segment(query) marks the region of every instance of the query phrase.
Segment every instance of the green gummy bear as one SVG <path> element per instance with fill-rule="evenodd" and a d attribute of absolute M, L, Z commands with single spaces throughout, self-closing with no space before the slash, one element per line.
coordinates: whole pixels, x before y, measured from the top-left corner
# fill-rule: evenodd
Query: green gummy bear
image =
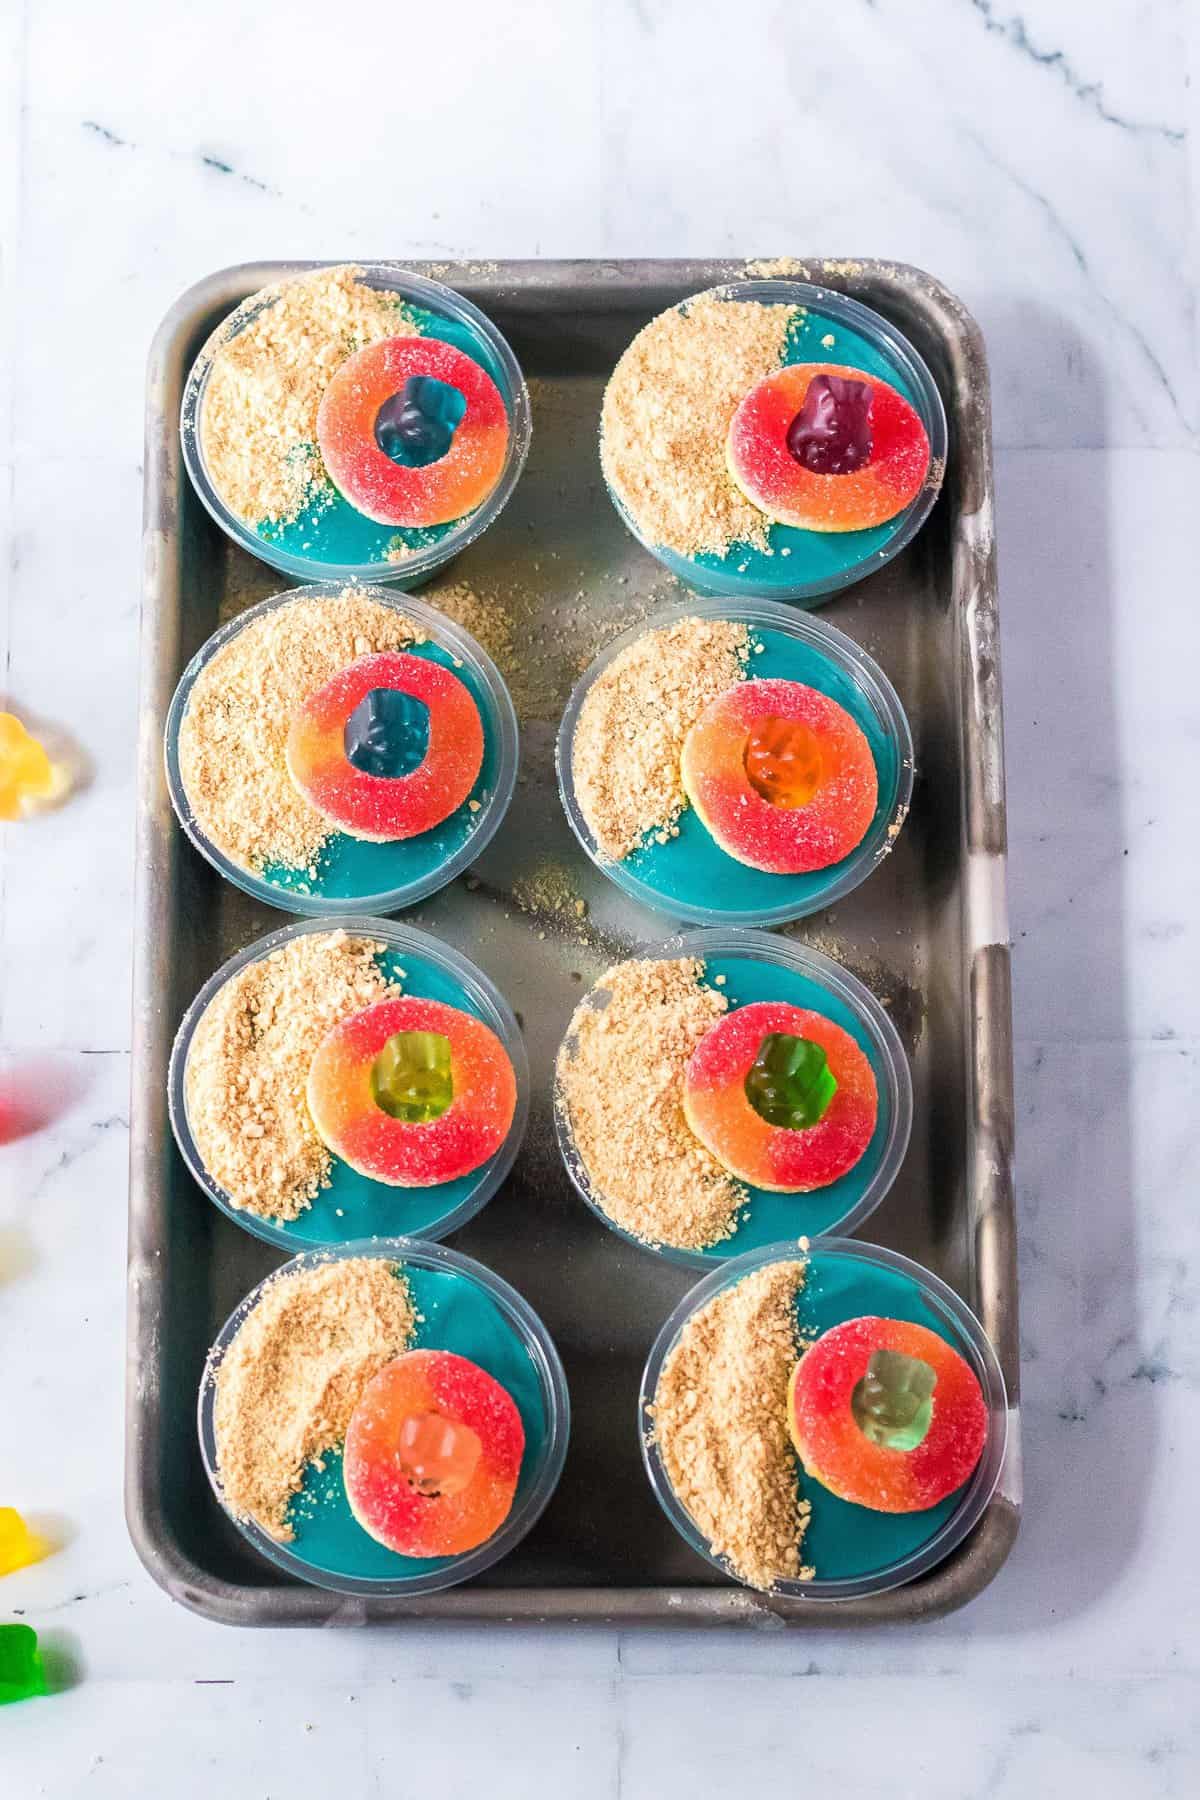
<path fill-rule="evenodd" d="M 772 1033 L 765 1037 L 744 1082 L 747 1098 L 754 1111 L 770 1125 L 795 1130 L 808 1128 L 820 1121 L 837 1091 L 837 1081 L 829 1069 L 824 1049 L 810 1040 L 787 1033 Z"/>
<path fill-rule="evenodd" d="M 422 1123 L 437 1119 L 449 1106 L 453 1097 L 450 1042 L 443 1034 L 427 1031 L 400 1031 L 386 1041 L 371 1070 L 371 1088 L 376 1104 L 393 1118 L 407 1123 Z"/>
<path fill-rule="evenodd" d="M 924 1438 L 930 1426 L 936 1374 L 932 1367 L 923 1360 L 881 1347 L 871 1354 L 866 1375 L 856 1384 L 850 1401 L 855 1421 L 868 1439 L 884 1447 L 900 1450 L 913 1450 Z"/>
<path fill-rule="evenodd" d="M 47 1691 L 36 1632 L 26 1624 L 0 1624 L 0 1705 L 42 1695 Z"/>

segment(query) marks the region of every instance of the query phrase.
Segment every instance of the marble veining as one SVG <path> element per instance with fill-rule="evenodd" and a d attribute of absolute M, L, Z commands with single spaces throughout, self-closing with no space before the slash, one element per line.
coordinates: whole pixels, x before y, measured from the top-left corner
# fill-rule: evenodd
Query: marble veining
<path fill-rule="evenodd" d="M 337 1785 L 350 1796 L 556 1793 L 627 1800 L 787 1787 L 865 1797 L 1185 1796 L 1200 1781 L 1200 1642 L 1188 1584 L 1199 1468 L 1200 989 L 1195 786 L 1200 625 L 1188 548 L 1200 472 L 1196 314 L 1195 12 L 1182 0 L 866 0 L 818 12 L 761 0 L 644 0 L 398 10 L 368 0 L 350 16 L 213 4 L 164 21 L 141 0 L 114 10 L 63 0 L 0 6 L 0 689 L 9 702 L 71 728 L 90 772 L 72 805 L 29 826 L 0 828 L 0 1059 L 42 1059 L 55 1117 L 0 1152 L 0 1499 L 43 1517 L 61 1549 L 0 1585 L 0 1614 L 37 1624 L 60 1692 L 0 1715 L 0 1769 L 13 1796 L 295 1796 Z M 929 267 L 960 293 L 986 331 L 994 385 L 1019 1109 L 1025 1525 L 1008 1567 L 974 1607 L 935 1626 L 892 1633 L 238 1632 L 209 1625 L 167 1602 L 137 1563 L 121 1518 L 124 1230 L 142 375 L 151 331 L 181 290 L 212 268 L 259 257 L 746 255 L 875 254 Z M 402 65 L 423 77 L 387 88 L 386 123 L 376 121 L 379 72 Z"/>

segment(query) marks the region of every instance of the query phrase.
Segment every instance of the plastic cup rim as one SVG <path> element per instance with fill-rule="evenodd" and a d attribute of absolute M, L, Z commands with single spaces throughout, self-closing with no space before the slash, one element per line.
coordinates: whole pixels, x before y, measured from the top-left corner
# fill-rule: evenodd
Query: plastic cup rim
<path fill-rule="evenodd" d="M 413 596 L 370 588 L 369 599 L 421 625 L 428 639 L 470 667 L 484 690 L 489 717 L 483 723 L 496 742 L 497 777 L 468 837 L 440 866 L 402 886 L 360 896 L 305 894 L 278 886 L 237 864 L 214 844 L 196 820 L 186 793 L 178 758 L 179 733 L 196 681 L 208 663 L 249 625 L 271 612 L 306 599 L 337 596 L 354 584 L 338 580 L 309 583 L 270 595 L 217 628 L 187 663 L 177 682 L 167 714 L 163 752 L 168 791 L 177 820 L 191 844 L 219 874 L 241 890 L 281 911 L 319 919 L 394 912 L 419 903 L 451 882 L 477 859 L 503 823 L 514 794 L 519 760 L 519 728 L 510 692 L 494 661 L 472 635 L 428 603 Z"/>
<path fill-rule="evenodd" d="M 568 700 L 556 736 L 555 763 L 560 800 L 573 833 L 591 862 L 625 893 L 657 913 L 689 924 L 748 927 L 781 925 L 826 909 L 861 885 L 891 851 L 910 808 L 915 776 L 914 747 L 906 712 L 891 681 L 877 661 L 841 629 L 773 599 L 698 597 L 664 606 L 610 641 L 579 678 Z M 572 766 L 574 738 L 581 710 L 595 681 L 624 649 L 651 633 L 687 617 L 726 620 L 780 633 L 801 640 L 827 659 L 856 687 L 873 713 L 883 733 L 895 743 L 897 758 L 896 794 L 892 806 L 842 862 L 830 866 L 835 877 L 805 904 L 793 899 L 765 909 L 719 910 L 666 898 L 627 867 L 627 860 L 613 863 L 602 855 L 579 803 Z"/>
<path fill-rule="evenodd" d="M 222 499 L 204 461 L 199 422 L 214 349 L 243 310 L 249 315 L 260 295 L 323 269 L 347 266 L 337 261 L 308 261 L 294 264 L 295 272 L 247 296 L 215 327 L 194 360 L 185 383 L 180 412 L 180 439 L 185 466 L 198 497 L 219 528 L 243 549 L 283 573 L 301 581 L 315 579 L 405 585 L 425 579 L 477 539 L 497 517 L 512 496 L 526 462 L 532 433 L 532 411 L 527 385 L 512 348 L 490 318 L 469 299 L 444 284 L 387 261 L 353 262 L 348 265 L 362 271 L 366 285 L 388 289 L 476 330 L 495 354 L 504 378 L 502 389 L 510 426 L 504 467 L 495 488 L 473 512 L 463 516 L 443 538 L 395 564 L 385 561 L 356 564 L 321 563 L 278 549 L 233 514 Z"/>

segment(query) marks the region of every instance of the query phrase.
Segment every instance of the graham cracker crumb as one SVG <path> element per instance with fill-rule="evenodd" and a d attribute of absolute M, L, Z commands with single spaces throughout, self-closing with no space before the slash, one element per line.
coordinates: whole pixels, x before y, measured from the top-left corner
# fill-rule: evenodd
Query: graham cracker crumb
<path fill-rule="evenodd" d="M 563 1108 L 594 1200 L 617 1225 L 645 1242 L 701 1249 L 731 1236 L 748 1194 L 694 1136 L 683 1113 L 683 1078 L 692 1051 L 728 1006 L 727 998 L 701 983 L 704 964 L 694 957 L 669 960 L 630 960 L 607 970 L 575 1012 L 556 1065 L 556 1103 Z"/>
<path fill-rule="evenodd" d="M 405 649 L 421 637 L 411 621 L 361 588 L 348 587 L 339 594 L 292 600 L 245 626 L 209 662 L 196 680 L 179 731 L 180 775 L 195 822 L 216 847 L 239 866 L 259 873 L 268 865 L 312 872 L 321 850 L 335 829 L 294 786 L 286 766 L 285 749 L 292 716 L 304 700 L 362 654 Z"/>
<path fill-rule="evenodd" d="M 690 557 L 706 552 L 724 554 L 734 542 L 768 549 L 766 518 L 733 483 L 726 466 L 726 436 L 735 409 L 749 390 L 783 361 L 789 327 L 799 307 L 721 299 L 704 294 L 653 319 L 635 338 L 618 361 L 605 392 L 601 420 L 601 459 L 606 479 L 642 537 L 652 545 Z"/>
<path fill-rule="evenodd" d="M 603 858 L 621 861 L 651 832 L 663 843 L 686 803 L 680 776 L 680 758 L 687 731 L 709 702 L 744 678 L 751 644 L 747 627 L 735 622 L 689 617 L 643 635 L 620 652 L 593 683 L 581 708 L 572 744 L 572 770 L 578 802 Z"/>
<path fill-rule="evenodd" d="M 528 874 L 517 877 L 512 888 L 512 897 L 521 911 L 547 923 L 559 933 L 581 944 L 590 943 L 591 936 L 585 923 L 588 911 L 587 902 L 579 895 L 573 872 L 568 866 L 550 859 L 538 861 Z"/>
<path fill-rule="evenodd" d="M 359 266 L 346 265 L 322 270 L 261 290 L 218 328 L 202 353 L 212 361 L 201 404 L 199 434 L 204 460 L 214 486 L 229 510 L 249 525 L 292 523 L 311 501 L 331 499 L 333 492 L 316 444 L 317 412 L 326 388 L 339 366 L 355 351 L 386 338 L 417 334 L 397 295 L 366 286 Z"/>
<path fill-rule="evenodd" d="M 278 1542 L 290 1542 L 295 1535 L 287 1517 L 290 1500 L 301 1488 L 306 1468 L 343 1442 L 351 1415 L 371 1377 L 412 1343 L 416 1321 L 411 1292 L 397 1265 L 375 1256 L 332 1261 L 272 1278 L 234 1336 L 216 1373 L 214 1421 L 218 1475 L 226 1503 L 238 1519 L 253 1520 Z"/>
<path fill-rule="evenodd" d="M 744 266 L 744 275 L 748 278 L 767 280 L 780 279 L 796 279 L 807 280 L 810 269 L 807 264 L 791 256 L 782 256 L 768 259 L 757 259 L 747 262 Z"/>
<path fill-rule="evenodd" d="M 801 1564 L 800 1553 L 810 1514 L 810 1504 L 799 1497 L 797 1464 L 787 1431 L 787 1386 L 800 1349 L 794 1302 L 806 1276 L 803 1261 L 768 1264 L 713 1297 L 688 1320 L 663 1365 L 652 1404 L 653 1435 L 673 1491 L 713 1549 L 747 1585 L 767 1592 L 781 1580 L 811 1580 L 814 1570 Z"/>
<path fill-rule="evenodd" d="M 303 933 L 229 977 L 206 1007 L 195 1029 L 185 1068 L 185 1096 L 188 1125 L 205 1168 L 236 1209 L 281 1222 L 297 1218 L 328 1183 L 333 1160 L 311 1122 L 305 1096 L 307 1073 L 319 1043 L 334 1024 L 397 991 L 374 960 L 384 945 L 338 931 Z"/>

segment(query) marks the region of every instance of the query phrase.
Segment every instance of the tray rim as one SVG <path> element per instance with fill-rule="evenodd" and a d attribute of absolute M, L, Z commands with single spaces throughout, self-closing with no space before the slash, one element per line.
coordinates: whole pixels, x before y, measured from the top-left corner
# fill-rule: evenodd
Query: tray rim
<path fill-rule="evenodd" d="M 787 275 L 841 292 L 888 283 L 940 333 L 973 453 L 963 458 L 951 557 L 955 592 L 960 601 L 959 738 L 964 798 L 964 938 L 969 999 L 967 1089 L 969 1186 L 973 1195 L 972 1297 L 997 1351 L 1009 1393 L 1008 1450 L 997 1493 L 971 1536 L 930 1574 L 880 1596 L 812 1605 L 731 1586 L 455 1588 L 412 1600 L 350 1598 L 303 1585 L 254 1587 L 221 1581 L 187 1555 L 169 1530 L 156 1481 L 162 1403 L 155 1374 L 164 1296 L 154 1270 L 162 1255 L 160 1173 L 164 1152 L 140 1099 L 172 1029 L 162 1018 L 147 952 L 163 933 L 174 824 L 161 776 L 160 727 L 164 665 L 174 670 L 177 649 L 160 601 L 178 516 L 177 420 L 161 404 L 168 373 L 204 315 L 283 275 L 320 265 L 313 261 L 244 263 L 212 272 L 184 291 L 168 309 L 153 339 L 147 368 L 131 1071 L 125 1467 L 125 1514 L 131 1541 L 146 1570 L 171 1598 L 212 1621 L 238 1625 L 328 1625 L 436 1619 L 466 1623 L 587 1623 L 614 1626 L 850 1627 L 942 1617 L 973 1599 L 998 1574 L 1016 1539 L 1021 1507 L 1021 1467 L 1013 1123 L 1011 989 L 1006 894 L 1006 824 L 987 358 L 980 328 L 958 297 L 924 270 L 884 259 L 788 259 Z M 658 286 L 704 287 L 753 277 L 760 271 L 743 259 L 420 260 L 398 265 L 443 281 L 475 298 Z"/>

